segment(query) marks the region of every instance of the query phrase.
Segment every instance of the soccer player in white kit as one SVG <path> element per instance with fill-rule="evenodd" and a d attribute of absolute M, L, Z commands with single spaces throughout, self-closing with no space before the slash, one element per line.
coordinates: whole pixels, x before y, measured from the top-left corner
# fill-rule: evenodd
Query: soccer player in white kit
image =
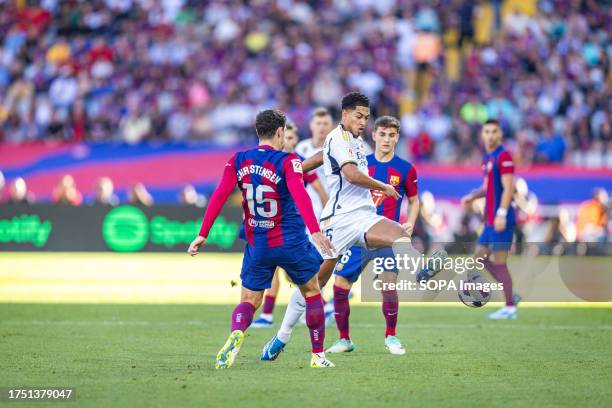
<path fill-rule="evenodd" d="M 353 245 L 360 245 L 368 248 L 393 247 L 395 253 L 402 255 L 419 256 L 410 245 L 410 236 L 401 224 L 377 214 L 370 190 L 376 190 L 396 199 L 401 197 L 393 186 L 381 182 L 369 176 L 364 144 L 361 137 L 370 115 L 369 100 L 366 96 L 358 92 L 350 92 L 342 98 L 342 120 L 338 127 L 331 131 L 326 138 L 322 155 L 325 176 L 329 189 L 329 199 L 321 215 L 321 229 L 330 240 L 337 251 L 331 255 L 325 255 L 318 274 L 319 282 L 322 288 L 327 282 L 339 257 Z M 264 348 L 261 356 L 262 360 L 275 360 L 289 340 L 292 330 L 305 308 L 304 300 L 298 292 L 294 292 L 289 304 L 279 332 Z M 321 161 L 315 157 L 312 161 Z"/>

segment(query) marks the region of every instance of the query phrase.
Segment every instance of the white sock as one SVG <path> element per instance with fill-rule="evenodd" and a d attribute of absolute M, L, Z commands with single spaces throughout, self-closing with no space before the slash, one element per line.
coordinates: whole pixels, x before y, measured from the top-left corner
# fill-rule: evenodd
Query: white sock
<path fill-rule="evenodd" d="M 269 313 L 261 313 L 260 316 L 260 318 L 264 319 L 270 322 L 274 321 L 273 320 L 273 314 Z"/>
<path fill-rule="evenodd" d="M 426 265 L 422 265 L 423 258 L 421 253 L 412 246 L 410 238 L 402 237 L 395 241 L 392 246 L 392 250 L 395 256 L 400 258 L 400 271 L 401 273 L 403 268 L 407 268 L 410 274 L 416 274 L 420 270 L 422 266 L 426 267 Z"/>
<path fill-rule="evenodd" d="M 305 300 L 299 289 L 295 289 L 295 290 L 291 297 L 289 302 L 280 328 L 277 334 L 277 338 L 284 343 L 287 344 L 291 336 L 292 331 L 294 327 L 298 322 L 301 316 L 305 311 Z"/>

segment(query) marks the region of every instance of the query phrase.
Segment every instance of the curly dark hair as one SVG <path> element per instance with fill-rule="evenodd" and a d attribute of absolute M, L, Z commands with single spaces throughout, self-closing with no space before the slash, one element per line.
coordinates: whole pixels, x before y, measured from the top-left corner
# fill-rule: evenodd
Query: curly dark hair
<path fill-rule="evenodd" d="M 285 114 L 279 110 L 270 109 L 262 111 L 257 114 L 255 122 L 255 126 L 257 134 L 260 139 L 268 139 L 274 136 L 275 133 L 278 128 L 284 128 L 287 120 Z"/>
<path fill-rule="evenodd" d="M 353 91 L 343 96 L 342 101 L 342 107 L 341 105 L 342 110 L 353 110 L 358 106 L 369 107 L 370 103 L 369 98 L 365 95 L 357 91 Z"/>

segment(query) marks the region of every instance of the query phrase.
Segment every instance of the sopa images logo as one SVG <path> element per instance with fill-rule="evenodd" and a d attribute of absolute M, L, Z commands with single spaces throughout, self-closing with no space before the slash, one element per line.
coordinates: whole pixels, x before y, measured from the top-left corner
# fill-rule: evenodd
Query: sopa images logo
<path fill-rule="evenodd" d="M 104 241 L 111 250 L 119 252 L 126 252 L 139 251 L 147 244 L 149 237 L 149 223 L 147 218 L 143 211 L 136 207 L 127 205 L 116 208 L 112 210 L 105 216 L 102 227 L 102 233 Z"/>

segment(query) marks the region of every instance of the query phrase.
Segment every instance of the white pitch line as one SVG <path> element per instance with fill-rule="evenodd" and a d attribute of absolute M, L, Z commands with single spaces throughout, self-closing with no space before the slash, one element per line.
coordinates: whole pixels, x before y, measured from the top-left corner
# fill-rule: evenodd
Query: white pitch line
<path fill-rule="evenodd" d="M 176 321 L 154 321 L 132 320 L 94 320 L 90 321 L 52 320 L 9 320 L 0 322 L 0 327 L 13 325 L 16 326 L 39 325 L 84 326 L 93 326 L 97 325 L 108 326 L 200 326 L 200 327 L 225 325 L 227 323 L 219 324 L 212 324 L 201 321 L 194 320 Z M 523 325 L 504 322 L 497 322 L 483 321 L 483 323 L 477 324 L 400 324 L 397 327 L 417 329 L 487 329 L 530 330 L 536 329 L 539 330 L 558 331 L 571 330 L 612 330 L 612 325 L 599 325 L 595 326 L 577 325 Z M 378 328 L 383 326 L 383 324 L 359 323 L 355 323 L 350 326 L 361 328 Z"/>

